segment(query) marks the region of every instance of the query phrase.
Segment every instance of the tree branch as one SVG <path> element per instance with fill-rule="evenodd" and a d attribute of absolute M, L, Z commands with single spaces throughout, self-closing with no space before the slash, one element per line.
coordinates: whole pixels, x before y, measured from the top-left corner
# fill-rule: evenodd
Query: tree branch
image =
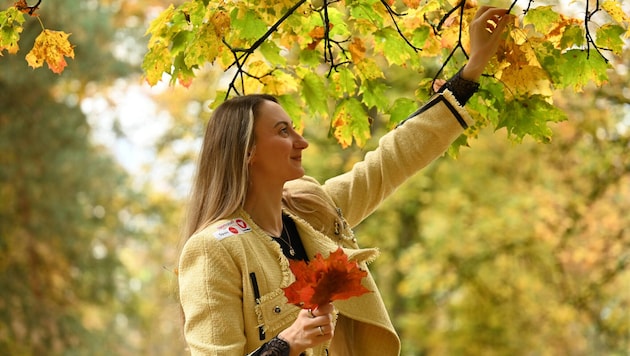
<path fill-rule="evenodd" d="M 385 0 L 381 0 L 381 2 L 386 9 L 392 20 L 399 34 L 406 43 L 417 53 L 417 52 L 422 50 L 422 49 L 413 45 L 401 31 L 395 18 L 395 16 L 399 17 L 406 16 L 406 14 L 401 14 L 394 11 L 391 7 Z"/>
<path fill-rule="evenodd" d="M 591 44 L 598 54 L 603 58 L 606 63 L 610 61 L 602 54 L 601 50 L 610 50 L 608 49 L 597 46 L 593 38 L 590 33 L 589 24 L 593 15 L 600 11 L 599 0 L 596 0 L 596 6 L 594 10 L 590 12 L 589 5 L 589 1 L 585 1 L 585 20 L 584 18 L 585 35 L 587 43 L 587 60 L 590 56 L 590 50 Z"/>
<path fill-rule="evenodd" d="M 292 7 L 277 21 L 257 40 L 248 48 L 244 49 L 236 49 L 229 46 L 223 38 L 223 42 L 230 50 L 236 59 L 226 68 L 226 71 L 234 66 L 237 66 L 237 71 L 231 81 L 226 96 L 226 100 L 232 90 L 238 95 L 241 95 L 236 88 L 234 84 L 239 77 L 241 78 L 241 84 L 244 94 L 244 81 L 243 76 L 248 75 L 243 69 L 243 67 L 249 58 L 249 56 L 255 52 L 273 33 L 277 31 L 278 27 L 302 5 L 308 0 L 300 0 Z M 240 55 L 237 53 L 243 53 Z"/>

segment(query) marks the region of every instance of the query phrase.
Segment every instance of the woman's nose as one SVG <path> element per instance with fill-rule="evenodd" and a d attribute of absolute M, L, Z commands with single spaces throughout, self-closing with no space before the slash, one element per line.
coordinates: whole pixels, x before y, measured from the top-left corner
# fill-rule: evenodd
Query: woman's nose
<path fill-rule="evenodd" d="M 300 149 L 304 149 L 308 147 L 309 145 L 308 141 L 302 136 L 298 134 L 296 134 L 297 136 L 295 141 L 294 142 L 294 147 Z"/>

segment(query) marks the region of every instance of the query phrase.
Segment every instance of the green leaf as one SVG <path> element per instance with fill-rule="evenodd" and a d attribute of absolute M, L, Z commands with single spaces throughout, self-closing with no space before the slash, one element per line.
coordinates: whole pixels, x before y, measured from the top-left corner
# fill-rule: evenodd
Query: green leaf
<path fill-rule="evenodd" d="M 282 95 L 277 97 L 278 101 L 282 107 L 287 113 L 292 120 L 294 125 L 298 128 L 302 128 L 304 124 L 303 122 L 304 112 L 303 105 L 301 105 L 293 95 Z"/>
<path fill-rule="evenodd" d="M 344 95 L 354 95 L 356 91 L 357 86 L 355 77 L 353 73 L 346 67 L 341 67 L 332 75 L 331 82 L 333 85 L 333 91 L 340 97 Z"/>
<path fill-rule="evenodd" d="M 621 55 L 623 51 L 624 42 L 623 35 L 625 33 L 625 29 L 618 25 L 606 24 L 597 29 L 596 36 L 596 43 L 599 47 L 610 50 L 617 55 Z"/>
<path fill-rule="evenodd" d="M 203 25 L 207 10 L 205 5 L 200 1 L 188 1 L 183 3 L 179 10 L 184 14 L 187 15 L 188 22 L 194 26 L 198 26 Z"/>
<path fill-rule="evenodd" d="M 430 36 L 431 28 L 430 26 L 421 26 L 415 29 L 414 29 L 413 33 L 411 37 L 411 40 L 414 45 L 418 47 L 422 46 L 427 40 Z"/>
<path fill-rule="evenodd" d="M 186 50 L 190 45 L 191 40 L 195 37 L 192 31 L 182 31 L 177 33 L 173 37 L 171 41 L 171 46 L 170 50 L 172 55 L 175 56 L 182 52 Z"/>
<path fill-rule="evenodd" d="M 163 42 L 154 44 L 149 50 L 143 59 L 142 68 L 145 74 L 147 82 L 152 86 L 156 84 L 161 80 L 163 73 L 170 74 L 172 65 L 172 57 L 166 43 Z"/>
<path fill-rule="evenodd" d="M 299 54 L 300 63 L 301 63 L 306 66 L 316 67 L 322 60 L 323 56 L 320 52 L 314 50 L 304 49 Z"/>
<path fill-rule="evenodd" d="M 410 46 L 401 38 L 399 33 L 392 28 L 384 28 L 375 32 L 375 50 L 386 58 L 390 64 L 397 64 L 401 65 L 407 62 L 411 59 L 411 54 L 414 53 Z"/>
<path fill-rule="evenodd" d="M 301 94 L 311 111 L 324 115 L 328 115 L 328 107 L 327 102 L 326 87 L 322 78 L 313 72 L 307 72 L 302 81 L 302 85 L 303 89 Z"/>
<path fill-rule="evenodd" d="M 530 9 L 524 17 L 523 22 L 524 25 L 533 25 L 539 33 L 547 34 L 556 26 L 558 22 L 561 18 L 559 14 L 553 10 L 553 6 L 543 6 L 531 9 Z"/>
<path fill-rule="evenodd" d="M 374 80 L 370 81 L 364 81 L 361 86 L 360 91 L 363 97 L 363 102 L 369 107 L 376 107 L 379 111 L 384 112 L 388 108 L 389 104 L 388 98 L 386 94 L 390 87 L 385 83 L 379 80 L 375 81 Z"/>
<path fill-rule="evenodd" d="M 607 71 L 610 66 L 595 50 L 591 49 L 590 51 L 576 49 L 570 50 L 563 54 L 557 57 L 546 57 L 543 65 L 546 70 L 552 75 L 554 83 L 558 88 L 563 88 L 572 87 L 576 90 L 580 91 L 584 86 L 591 81 L 599 86 L 607 80 Z"/>
<path fill-rule="evenodd" d="M 280 54 L 281 48 L 274 42 L 269 41 L 265 41 L 260 45 L 260 50 L 264 57 L 270 62 L 272 67 L 275 66 L 282 66 L 286 65 L 286 58 Z"/>
<path fill-rule="evenodd" d="M 467 147 L 469 146 L 468 141 L 468 136 L 464 134 L 462 134 L 451 144 L 447 150 L 447 154 L 451 157 L 453 158 L 457 158 L 461 147 Z"/>
<path fill-rule="evenodd" d="M 370 121 L 364 107 L 361 104 L 356 98 L 348 98 L 339 103 L 335 111 L 332 124 L 334 129 L 334 135 L 343 148 L 350 146 L 354 140 L 359 147 L 363 147 L 370 137 Z"/>
<path fill-rule="evenodd" d="M 585 43 L 585 31 L 583 27 L 575 24 L 567 26 L 563 32 L 562 37 L 560 44 L 563 49 L 575 47 L 582 47 Z"/>
<path fill-rule="evenodd" d="M 358 77 L 367 80 L 372 80 L 382 78 L 384 78 L 384 74 L 383 71 L 373 58 L 365 58 L 358 63 L 355 63 L 356 71 Z"/>
<path fill-rule="evenodd" d="M 421 106 L 417 101 L 407 98 L 397 98 L 389 111 L 390 117 L 389 122 L 390 126 L 394 126 L 406 119 Z"/>
<path fill-rule="evenodd" d="M 232 23 L 232 28 L 236 31 L 235 35 L 242 40 L 255 40 L 261 37 L 267 30 L 267 25 L 258 15 L 253 9 L 235 8 L 230 15 Z"/>
<path fill-rule="evenodd" d="M 377 28 L 383 28 L 383 17 L 375 11 L 373 5 L 374 1 L 353 1 L 351 2 L 347 2 L 347 4 L 350 9 L 350 14 L 353 18 L 362 20 L 366 20 L 371 23 Z"/>
<path fill-rule="evenodd" d="M 145 34 L 146 35 L 151 35 L 152 37 L 149 43 L 149 48 L 152 44 L 152 42 L 155 38 L 162 37 L 169 37 L 166 34 L 170 26 L 169 25 L 173 16 L 175 12 L 173 4 L 170 4 L 168 8 L 162 11 L 150 24 Z"/>
<path fill-rule="evenodd" d="M 539 95 L 535 95 L 524 99 L 511 101 L 506 103 L 505 113 L 502 113 L 497 129 L 504 127 L 507 129 L 509 135 L 514 141 L 519 142 L 527 135 L 531 136 L 539 142 L 543 142 L 547 143 L 551 141 L 552 131 L 547 125 L 550 122 L 558 122 L 566 120 L 566 115 L 557 108 L 545 100 L 545 98 Z"/>
<path fill-rule="evenodd" d="M 207 23 L 197 29 L 194 35 L 187 38 L 188 46 L 185 51 L 185 55 L 184 62 L 189 69 L 195 66 L 201 67 L 206 63 L 213 63 L 218 55 L 223 45 L 221 41 L 217 36 L 213 23 Z"/>
<path fill-rule="evenodd" d="M 496 128 L 499 124 L 499 113 L 497 109 L 505 107 L 505 89 L 503 85 L 495 80 L 485 80 L 482 78 L 480 90 L 477 94 L 472 97 L 466 105 L 472 115 L 477 116 L 475 126 L 485 127 L 490 122 Z"/>
<path fill-rule="evenodd" d="M 176 80 L 185 87 L 189 87 L 192 81 L 195 76 L 193 70 L 185 64 L 185 57 L 184 53 L 179 53 L 175 58 L 173 65 L 173 71 L 171 79 L 171 84 L 175 84 Z"/>
<path fill-rule="evenodd" d="M 20 34 L 23 30 L 22 24 L 25 22 L 24 14 L 14 7 L 11 7 L 4 11 L 0 11 L 0 56 L 2 56 L 2 52 L 6 49 L 10 55 L 18 52 L 19 48 L 18 42 L 20 38 Z"/>
<path fill-rule="evenodd" d="M 328 11 L 329 20 L 334 26 L 330 30 L 330 37 L 339 36 L 346 37 L 351 35 L 352 33 L 348 27 L 348 21 L 345 12 L 340 12 L 338 9 L 330 7 Z"/>

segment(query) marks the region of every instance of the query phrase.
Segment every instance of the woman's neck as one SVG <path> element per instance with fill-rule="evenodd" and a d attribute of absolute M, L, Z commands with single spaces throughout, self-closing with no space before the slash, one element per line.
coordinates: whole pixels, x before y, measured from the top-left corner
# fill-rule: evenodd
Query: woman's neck
<path fill-rule="evenodd" d="M 257 225 L 272 236 L 280 236 L 283 227 L 282 218 L 282 187 L 266 187 L 263 189 L 256 189 L 253 184 L 248 191 L 243 208 L 250 216 Z"/>

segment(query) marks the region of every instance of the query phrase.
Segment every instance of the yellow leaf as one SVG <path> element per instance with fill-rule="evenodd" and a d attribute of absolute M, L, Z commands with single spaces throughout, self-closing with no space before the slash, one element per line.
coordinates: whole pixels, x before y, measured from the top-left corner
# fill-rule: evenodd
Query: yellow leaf
<path fill-rule="evenodd" d="M 552 92 L 551 83 L 547 74 L 543 69 L 537 66 L 527 65 L 519 66 L 515 65 L 511 65 L 504 69 L 501 78 L 506 87 L 517 94 L 539 94 L 549 96 L 551 96 Z"/>
<path fill-rule="evenodd" d="M 26 55 L 26 59 L 29 65 L 34 68 L 40 68 L 45 61 L 53 73 L 60 74 L 68 64 L 64 57 L 74 58 L 74 53 L 73 46 L 69 43 L 68 38 L 70 34 L 61 31 L 43 30 L 36 39 L 33 47 L 30 52 Z"/>
<path fill-rule="evenodd" d="M 600 5 L 617 23 L 621 24 L 626 23 L 630 23 L 630 16 L 624 13 L 620 3 L 618 1 L 610 0 L 606 0 Z"/>
<path fill-rule="evenodd" d="M 230 30 L 231 25 L 229 15 L 222 11 L 218 11 L 214 13 L 210 19 L 210 22 L 213 24 L 217 37 L 223 37 L 226 32 Z"/>
<path fill-rule="evenodd" d="M 621 5 L 618 1 L 610 0 L 606 0 L 600 5 L 618 24 L 623 25 L 625 24 L 626 30 L 624 37 L 630 38 L 630 16 L 623 11 Z"/>

